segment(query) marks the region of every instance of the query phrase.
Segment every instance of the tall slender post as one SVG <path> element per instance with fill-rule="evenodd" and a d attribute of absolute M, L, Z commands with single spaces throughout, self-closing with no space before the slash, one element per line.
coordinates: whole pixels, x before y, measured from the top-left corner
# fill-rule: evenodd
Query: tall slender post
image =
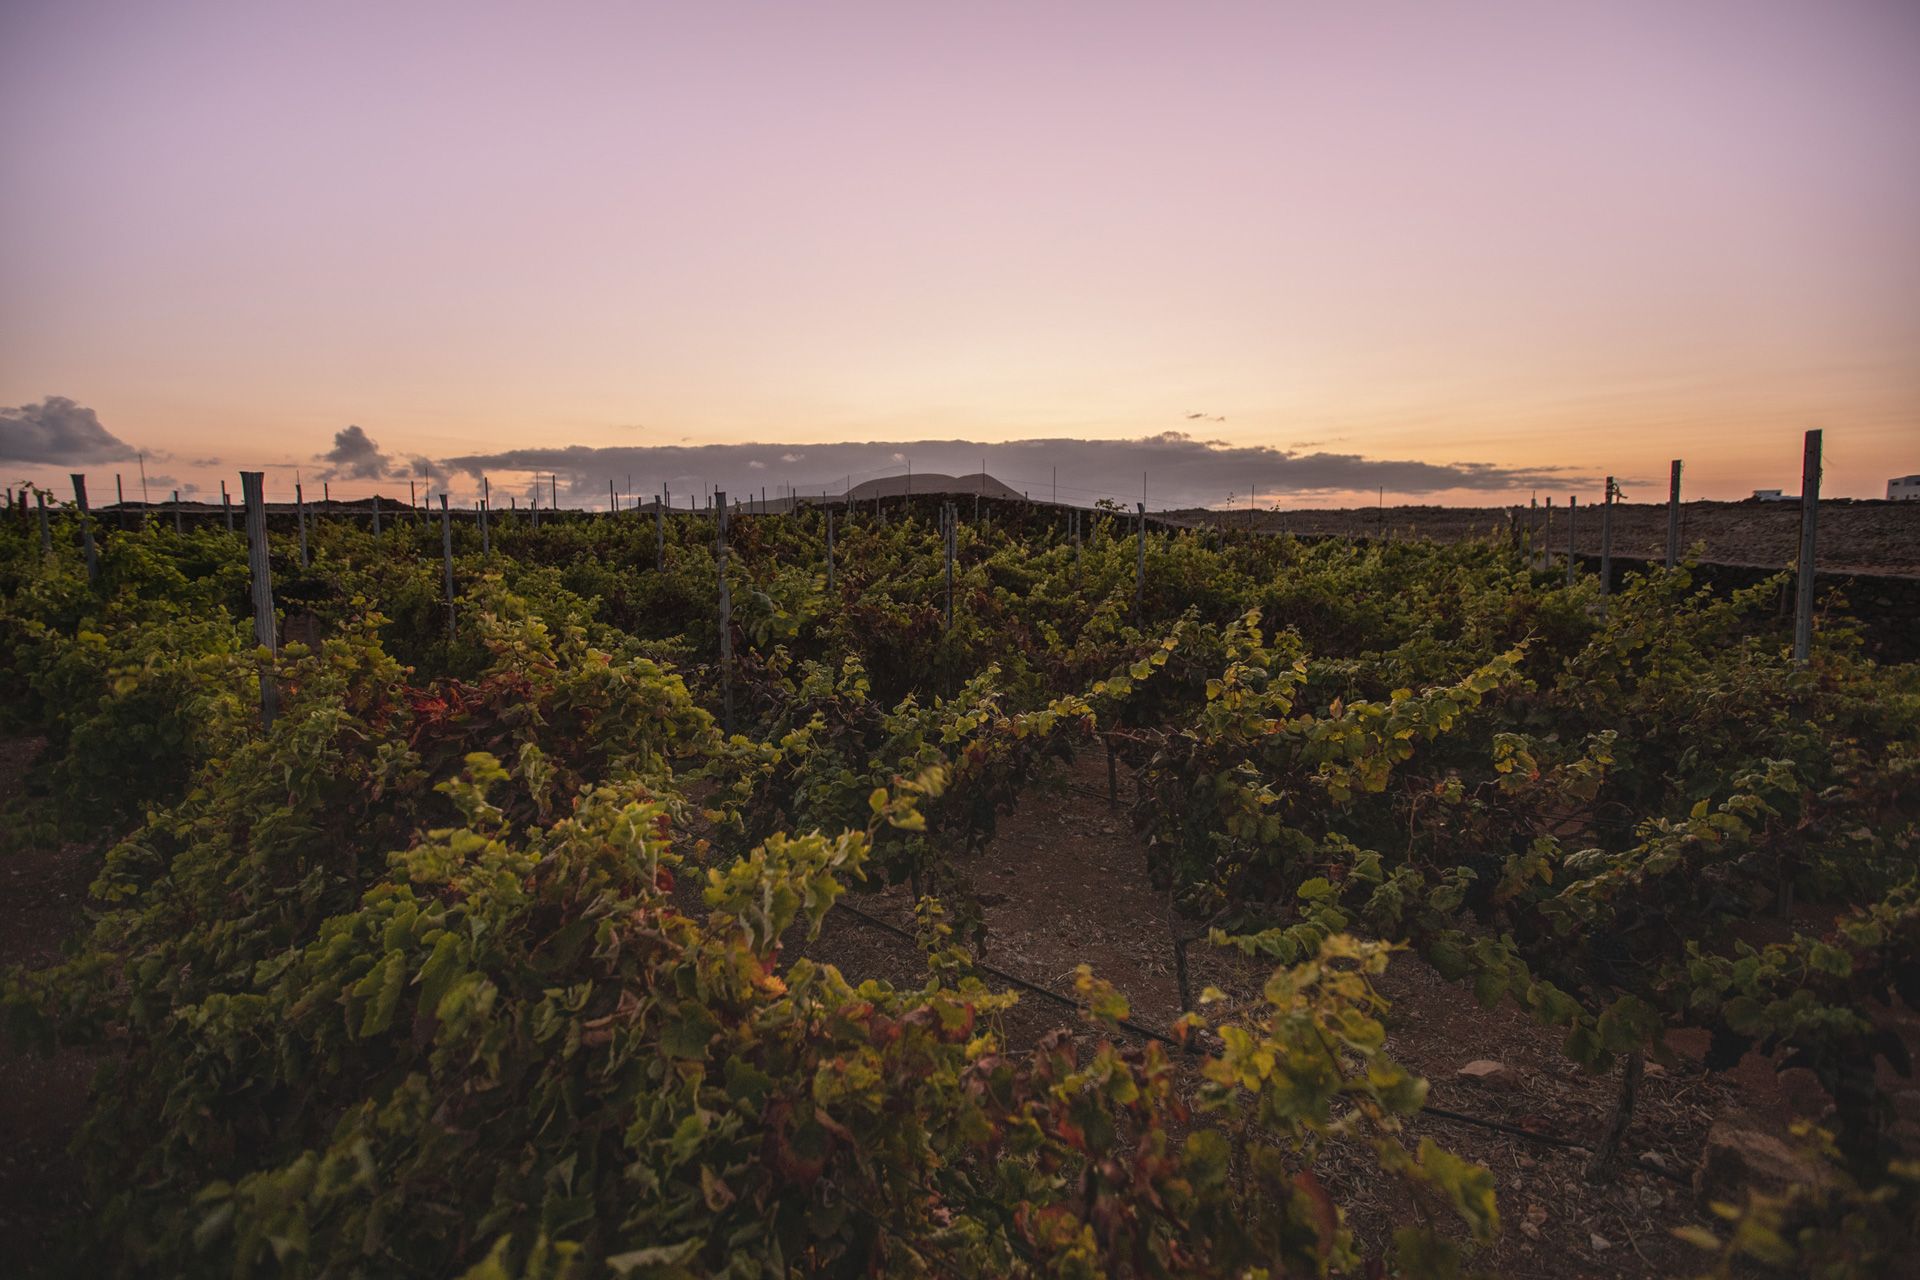
<path fill-rule="evenodd" d="M 373 535 L 378 538 L 382 531 L 382 515 L 379 495 L 375 493 L 371 499 L 371 526 Z"/>
<path fill-rule="evenodd" d="M 617 499 L 617 495 L 613 479 L 609 476 L 609 511 L 610 515 L 617 514 L 618 510 Z"/>
<path fill-rule="evenodd" d="M 829 506 L 826 510 L 826 587 L 830 593 L 835 587 L 835 546 L 834 511 Z"/>
<path fill-rule="evenodd" d="M 443 492 L 440 496 L 442 521 L 444 590 L 447 613 L 447 631 L 450 644 L 455 636 L 455 610 L 453 554 L 448 494 Z"/>
<path fill-rule="evenodd" d="M 1794 661 L 1803 665 L 1809 660 L 1812 636 L 1816 554 L 1816 532 L 1821 474 L 1822 430 L 1815 429 L 1805 432 L 1801 502 L 1802 518 L 1798 564 L 1794 637 Z"/>
<path fill-rule="evenodd" d="M 557 491 L 557 473 L 550 473 L 551 495 L 551 506 L 555 514 L 559 513 Z"/>
<path fill-rule="evenodd" d="M 230 532 L 234 532 L 234 525 L 232 508 L 229 491 L 224 478 L 221 482 L 221 498 L 226 530 Z"/>
<path fill-rule="evenodd" d="M 665 495 L 664 490 L 658 497 L 656 503 L 656 571 L 664 571 L 664 544 L 665 522 Z"/>
<path fill-rule="evenodd" d="M 43 556 L 51 556 L 52 552 L 51 528 L 46 506 L 46 493 L 36 487 L 35 492 Z"/>
<path fill-rule="evenodd" d="M 1568 510 L 1568 547 L 1566 571 L 1567 583 L 1571 587 L 1576 582 L 1576 549 L 1577 495 L 1569 495 Z"/>
<path fill-rule="evenodd" d="M 1606 596 L 1611 594 L 1612 515 L 1616 491 L 1615 478 L 1609 475 L 1606 479 L 1601 524 L 1601 595 Z"/>
<path fill-rule="evenodd" d="M 409 507 L 418 519 L 418 509 L 417 492 L 415 480 L 411 478 L 409 480 Z"/>
<path fill-rule="evenodd" d="M 1680 520 L 1680 505 L 1682 470 L 1682 460 L 1676 459 L 1671 461 L 1665 565 L 1670 570 L 1677 566 Z"/>
<path fill-rule="evenodd" d="M 300 563 L 303 570 L 310 565 L 309 557 L 307 520 L 302 487 L 300 483 L 296 481 L 296 508 L 300 557 Z"/>
<path fill-rule="evenodd" d="M 482 537 L 483 555 L 490 555 L 490 485 L 488 477 L 482 476 L 482 498 L 479 510 L 479 521 Z"/>
<path fill-rule="evenodd" d="M 1144 595 L 1144 577 L 1146 554 L 1146 530 L 1144 513 L 1145 505 L 1143 500 L 1137 507 L 1139 527 L 1136 578 L 1136 600 L 1135 609 L 1136 621 L 1142 616 Z"/>
<path fill-rule="evenodd" d="M 183 523 L 180 499 L 180 491 L 176 488 L 172 493 L 173 512 L 175 531 L 177 535 L 183 533 Z"/>
<path fill-rule="evenodd" d="M 727 572 L 728 557 L 726 493 L 716 489 L 714 494 L 716 533 L 715 550 L 718 578 L 718 618 L 723 731 L 730 735 L 733 730 L 733 713 L 731 615 L 730 591 Z"/>
<path fill-rule="evenodd" d="M 119 524 L 122 530 L 126 528 L 127 515 L 121 473 L 115 473 L 116 491 L 116 505 Z"/>
<path fill-rule="evenodd" d="M 272 590 L 269 541 L 263 491 L 263 472 L 243 472 L 241 476 L 249 549 L 249 561 L 256 644 L 270 655 L 258 674 L 263 729 L 270 730 L 277 715 L 277 687 L 270 658 L 277 652 L 277 633 Z"/>
<path fill-rule="evenodd" d="M 84 474 L 71 473 L 76 505 L 80 519 L 80 531 L 89 584 L 95 583 L 98 578 L 98 554 L 93 535 Z"/>
<path fill-rule="evenodd" d="M 1541 569 L 1545 572 L 1551 572 L 1551 556 L 1552 518 L 1553 508 L 1552 499 L 1550 495 L 1545 500 L 1541 546 Z"/>
<path fill-rule="evenodd" d="M 952 503 L 946 503 L 942 510 L 944 528 L 946 601 L 945 606 L 945 629 L 950 633 L 953 623 L 955 538 L 955 510 Z"/>

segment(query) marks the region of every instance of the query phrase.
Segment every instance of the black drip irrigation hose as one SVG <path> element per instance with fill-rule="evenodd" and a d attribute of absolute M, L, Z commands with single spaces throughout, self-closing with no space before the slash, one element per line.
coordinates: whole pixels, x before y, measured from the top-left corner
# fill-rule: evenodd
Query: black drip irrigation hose
<path fill-rule="evenodd" d="M 975 959 L 971 966 L 980 972 L 1074 1010 L 1083 1008 L 1079 1002 L 1040 985 Z M 846 911 L 865 922 L 917 946 L 918 942 L 914 935 L 894 924 L 842 901 L 835 901 L 834 908 Z M 1134 1034 L 1178 1048 L 1182 1047 L 1181 1043 L 1169 1035 L 1122 1018 L 1116 1025 Z"/>
<path fill-rule="evenodd" d="M 1429 1103 L 1422 1106 L 1420 1114 L 1522 1138 L 1549 1147 L 1590 1153 L 1593 1147 L 1582 1142 L 1436 1106 Z M 973 969 L 1070 1009 L 1082 1010 L 1080 1002 L 1016 975 L 976 960 Z M 878 929 L 918 946 L 918 939 L 905 929 L 843 901 L 836 901 L 833 906 Z M 1122 1018 L 1116 1025 L 1136 1035 L 1180 1049 L 1188 1047 L 1170 1035 Z M 1691 1185 L 1689 1180 L 1656 1165 L 1635 1160 L 1635 1167 L 1677 1183 Z M 1205 1050 L 1212 1056 L 1218 1056 L 1218 1051 L 1210 1046 Z"/>

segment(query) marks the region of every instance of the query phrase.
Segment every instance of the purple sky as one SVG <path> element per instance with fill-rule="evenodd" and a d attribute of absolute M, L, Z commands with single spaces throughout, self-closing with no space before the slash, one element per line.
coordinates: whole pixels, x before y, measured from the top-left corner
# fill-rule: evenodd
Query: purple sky
<path fill-rule="evenodd" d="M 604 496 L 605 476 L 641 466 L 635 487 L 752 486 L 746 462 L 795 452 L 791 482 L 819 487 L 800 445 L 873 440 L 871 471 L 915 440 L 1135 440 L 1177 430 L 1236 447 L 1227 467 L 1170 473 L 1168 499 L 1243 500 L 1250 483 L 1333 501 L 1387 483 L 1409 498 L 1480 502 L 1559 477 L 1586 498 L 1605 472 L 1657 482 L 1677 454 L 1700 496 L 1796 485 L 1801 431 L 1827 429 L 1829 492 L 1879 496 L 1889 475 L 1920 471 L 1920 4 L 1912 0 L 1287 4 L 112 4 L 14 1 L 0 11 L 0 407 L 0 470 L 8 480 L 135 469 L 72 433 L 76 414 L 148 457 L 148 472 L 210 489 L 241 465 L 316 476 L 350 424 L 390 463 L 331 467 L 349 493 L 433 459 L 473 458 L 513 489 L 530 450 L 585 446 L 563 478 Z M 636 448 L 767 443 L 709 455 L 706 476 L 667 474 L 686 460 Z M 1061 446 L 1053 462 L 1099 490 L 1085 451 Z M 1321 452 L 1351 457 L 1346 471 L 1304 462 Z"/>

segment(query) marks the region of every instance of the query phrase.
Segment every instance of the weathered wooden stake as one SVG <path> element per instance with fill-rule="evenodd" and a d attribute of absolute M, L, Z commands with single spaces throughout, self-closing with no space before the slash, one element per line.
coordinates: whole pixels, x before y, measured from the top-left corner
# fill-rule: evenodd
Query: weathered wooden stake
<path fill-rule="evenodd" d="M 1670 571 L 1677 566 L 1680 520 L 1680 504 L 1682 469 L 1682 460 L 1676 459 L 1670 463 L 1670 485 L 1665 562 L 1665 567 Z"/>
<path fill-rule="evenodd" d="M 1570 587 L 1576 580 L 1576 565 L 1575 542 L 1577 518 L 1577 495 L 1569 495 L 1568 512 L 1568 549 L 1566 571 L 1567 583 Z"/>
<path fill-rule="evenodd" d="M 449 641 L 453 641 L 455 634 L 455 609 L 453 555 L 449 503 L 448 495 L 444 492 L 440 495 L 442 521 L 444 590 L 447 613 L 447 628 Z"/>
<path fill-rule="evenodd" d="M 81 537 L 89 584 L 95 583 L 98 578 L 98 554 L 93 535 L 84 474 L 70 473 L 75 495 L 75 504 L 79 514 Z"/>
<path fill-rule="evenodd" d="M 829 593 L 835 588 L 835 544 L 834 513 L 832 507 L 826 509 L 826 586 Z"/>
<path fill-rule="evenodd" d="M 263 729 L 270 730 L 277 715 L 277 689 L 271 658 L 277 651 L 277 633 L 272 588 L 267 522 L 263 493 L 264 473 L 242 471 L 241 475 L 249 548 L 249 561 L 256 644 L 268 651 L 269 659 L 261 668 L 259 675 L 260 698 Z"/>
<path fill-rule="evenodd" d="M 1601 593 L 1603 597 L 1611 594 L 1612 514 L 1616 491 L 1615 478 L 1609 475 L 1606 479 L 1602 515 L 1601 542 Z"/>
<path fill-rule="evenodd" d="M 1136 621 L 1142 616 L 1144 604 L 1144 577 L 1146 554 L 1146 531 L 1143 502 L 1137 504 L 1139 528 L 1136 576 L 1136 598 L 1135 609 Z"/>
<path fill-rule="evenodd" d="M 296 481 L 296 506 L 300 562 L 302 569 L 309 567 L 310 562 L 309 558 L 307 520 L 302 485 Z"/>
<path fill-rule="evenodd" d="M 1809 660 L 1812 636 L 1816 554 L 1816 532 L 1821 474 L 1822 430 L 1814 429 L 1805 433 L 1801 503 L 1802 519 L 1798 564 L 1794 635 L 1794 661 L 1802 665 Z"/>
<path fill-rule="evenodd" d="M 183 521 L 180 500 L 180 491 L 175 489 L 172 496 L 175 531 L 177 535 L 183 533 Z"/>
<path fill-rule="evenodd" d="M 723 723 L 723 731 L 730 735 L 733 731 L 733 715 L 731 615 L 730 591 L 727 573 L 728 557 L 726 496 L 724 491 L 715 490 L 715 513 L 716 529 L 715 552 L 718 575 L 718 609 Z"/>
<path fill-rule="evenodd" d="M 490 503 L 490 484 L 487 477 L 482 476 L 483 489 L 479 512 L 479 521 L 482 535 L 483 555 L 490 555 L 490 523 L 489 519 Z"/>
<path fill-rule="evenodd" d="M 664 571 L 664 544 L 666 499 L 664 490 L 657 498 L 656 505 L 656 571 Z"/>
<path fill-rule="evenodd" d="M 371 497 L 371 522 L 372 532 L 375 537 L 381 536 L 382 528 L 382 517 L 380 501 L 377 493 Z"/>
<path fill-rule="evenodd" d="M 228 489 L 224 478 L 221 482 L 221 498 L 226 530 L 230 532 L 234 532 L 233 512 Z"/>
<path fill-rule="evenodd" d="M 52 542 L 50 524 L 46 506 L 46 496 L 44 491 L 36 488 L 35 493 L 43 556 L 52 556 Z"/>
<path fill-rule="evenodd" d="M 955 538 L 955 509 L 952 503 L 946 503 L 942 510 L 945 556 L 945 585 L 946 589 L 945 622 L 946 629 L 950 634 L 953 624 Z"/>

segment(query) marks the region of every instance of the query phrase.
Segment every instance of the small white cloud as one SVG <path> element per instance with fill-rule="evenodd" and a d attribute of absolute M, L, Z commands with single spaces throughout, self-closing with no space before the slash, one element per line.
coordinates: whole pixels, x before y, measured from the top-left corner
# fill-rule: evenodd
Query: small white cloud
<path fill-rule="evenodd" d="M 765 470 L 767 465 L 763 462 L 758 460 L 750 460 L 748 464 L 749 468 L 755 470 Z"/>

